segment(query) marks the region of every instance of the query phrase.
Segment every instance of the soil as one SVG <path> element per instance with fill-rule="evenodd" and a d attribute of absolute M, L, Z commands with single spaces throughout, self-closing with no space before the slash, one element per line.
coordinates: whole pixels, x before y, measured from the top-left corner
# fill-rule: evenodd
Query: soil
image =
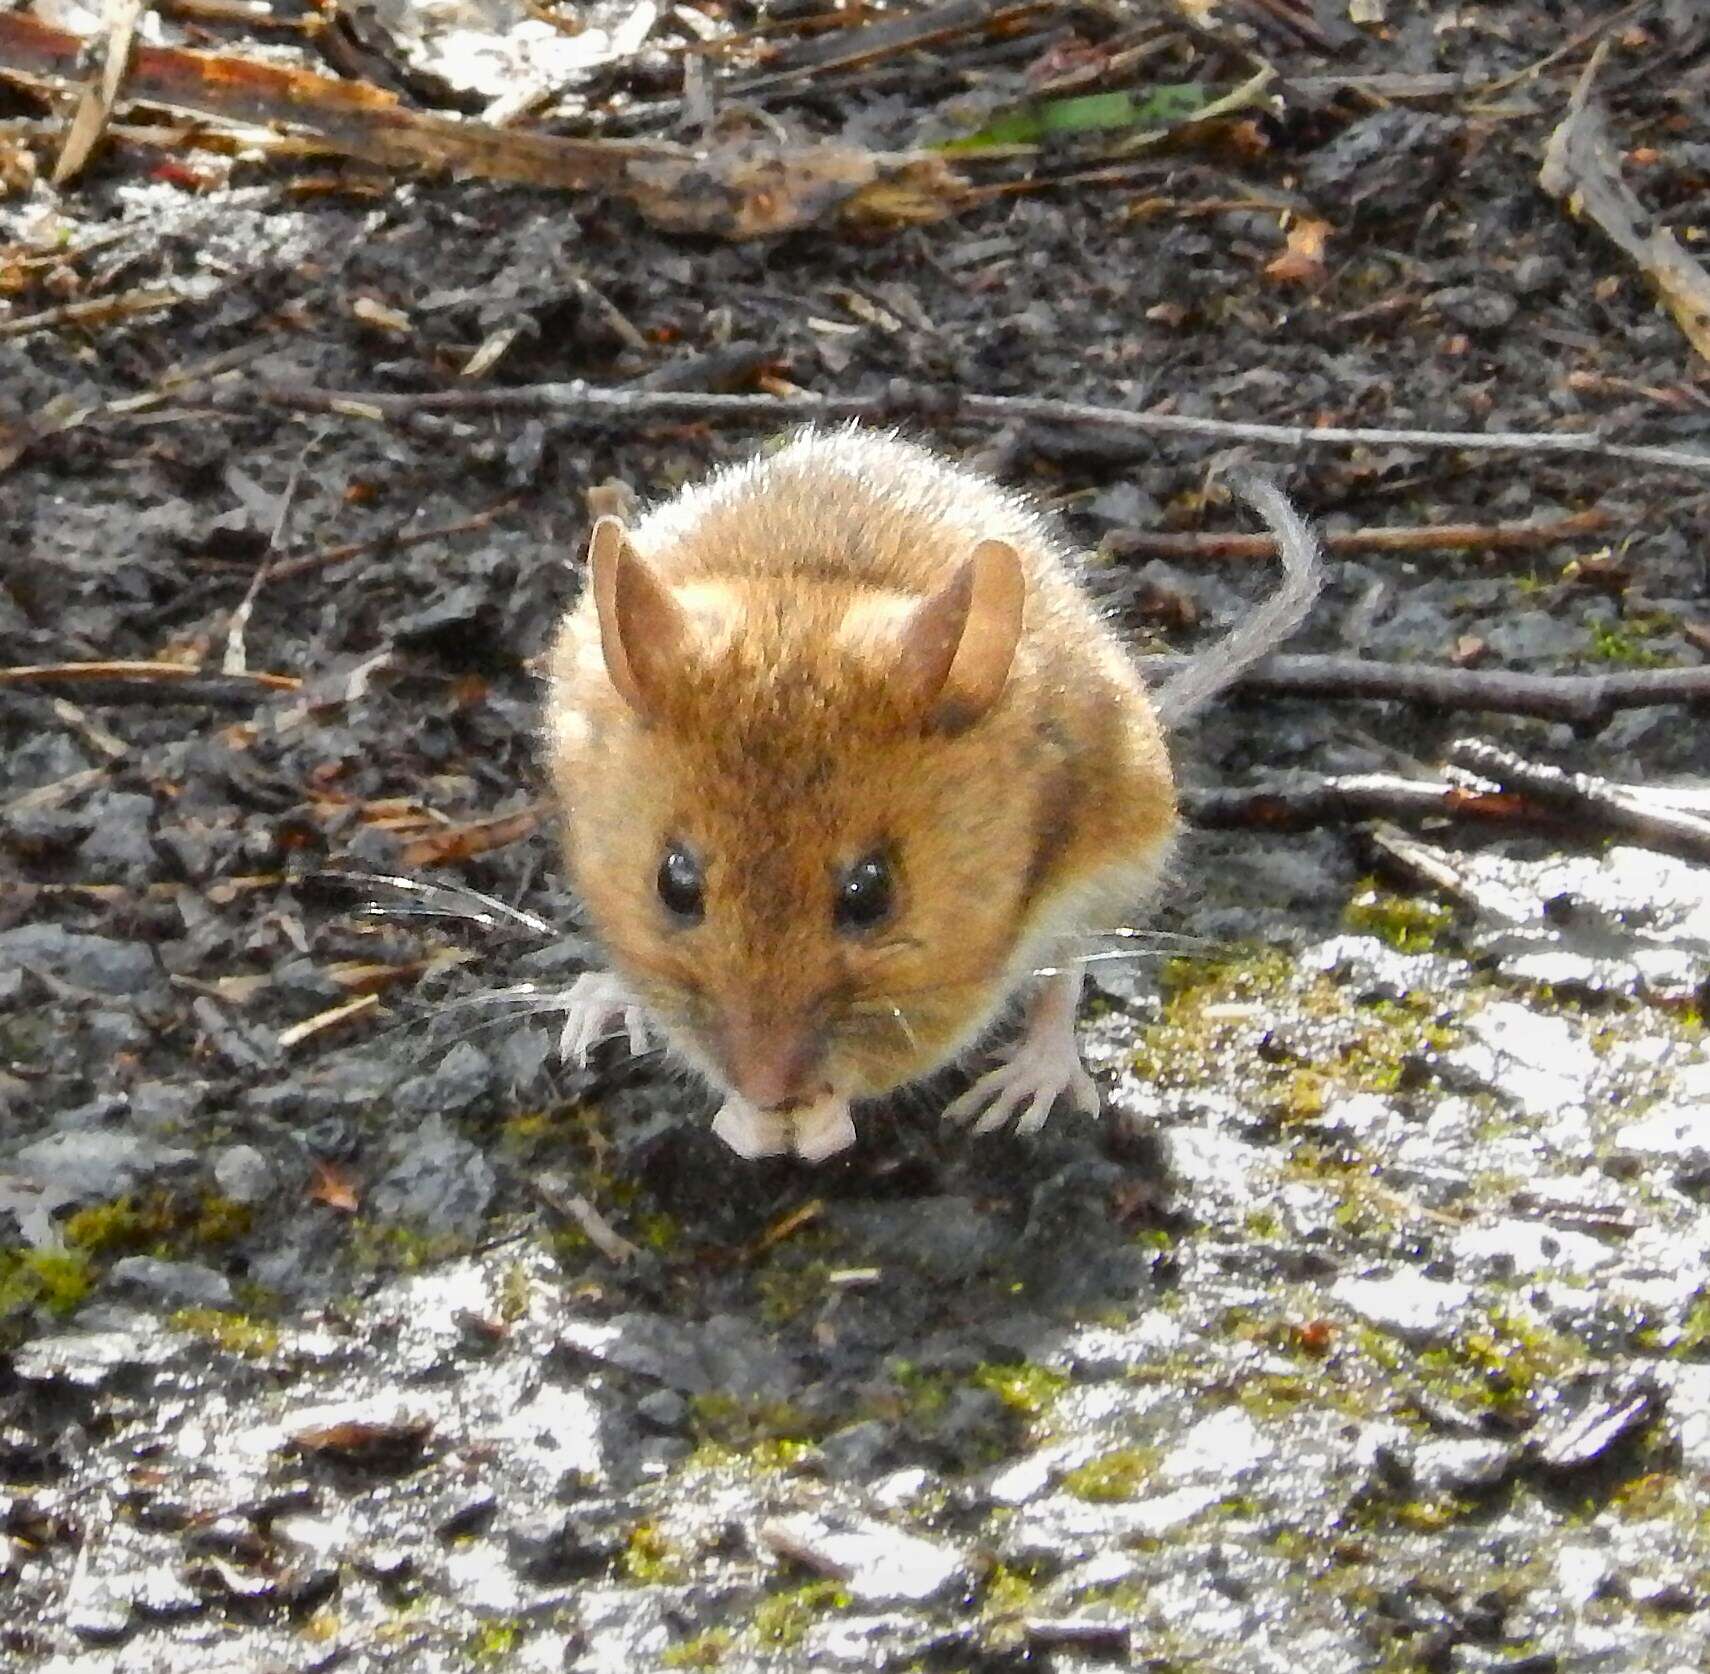
<path fill-rule="evenodd" d="M 485 383 L 882 392 L 896 383 L 1302 425 L 1599 433 L 1710 452 L 1710 378 L 1640 272 L 1536 184 L 1544 147 L 1592 50 L 1624 177 L 1690 252 L 1710 240 L 1710 31 L 1694 5 L 1396 5 L 1381 26 L 1319 8 L 1330 46 L 1277 28 L 1173 35 L 1158 78 L 1235 86 L 1263 51 L 1280 97 L 1085 179 L 1087 141 L 967 170 L 1007 189 L 935 225 L 737 244 L 666 237 L 602 198 L 241 158 L 201 188 L 158 150 L 113 144 L 70 189 L 21 184 L 0 205 L 0 730 L 0 1661 L 55 1670 L 785 1668 L 1682 1669 L 1710 1656 L 1710 1152 L 1704 868 L 1592 837 L 1421 832 L 1447 883 L 1422 891 L 1355 832 L 1193 834 L 1139 947 L 1099 965 L 1084 1030 L 1106 1115 L 975 1141 L 937 1121 L 956 1077 L 867 1115 L 855 1150 L 822 1167 L 737 1159 L 711 1135 L 706 1092 L 613 1046 L 585 1070 L 558 1061 L 552 999 L 591 958 L 541 809 L 536 658 L 577 584 L 591 489 L 663 494 L 765 439 L 756 428 L 475 412 L 407 423 L 265 403 L 268 385 L 407 395 L 458 388 L 471 353 L 505 335 Z M 906 421 L 1058 507 L 1141 648 L 1193 649 L 1268 585 L 1264 566 L 1097 559 L 1107 535 L 1236 525 L 1217 468 L 1263 463 L 1322 527 L 1506 523 L 1602 508 L 1610 530 L 1563 546 L 1339 557 L 1302 649 L 1551 672 L 1698 663 L 1710 589 L 1710 482 L 1614 461 L 1392 445 L 1293 452 L 1035 423 L 980 429 L 945 410 Z M 1175 742 L 1184 782 L 1219 787 L 1301 773 L 1421 772 L 1470 731 L 1542 760 L 1689 792 L 1710 776 L 1710 746 L 1690 711 L 1635 708 L 1593 733 L 1516 718 L 1237 694 Z M 1055 7 L 1021 33 L 754 100 L 791 130 L 897 149 L 942 137 L 1021 97 L 1029 64 L 1155 18 L 1151 9 Z M 681 57 L 659 50 L 588 75 L 560 126 L 593 133 L 680 87 Z M 6 331 L 63 301 L 166 288 L 167 311 Z M 112 669 L 20 677 L 23 666 L 140 662 L 193 667 L 185 680 Z M 1328 223 L 1321 268 L 1275 265 L 1306 220 Z M 217 402 L 165 379 L 230 356 Z M 38 97 L 0 84 L 0 147 Z"/>

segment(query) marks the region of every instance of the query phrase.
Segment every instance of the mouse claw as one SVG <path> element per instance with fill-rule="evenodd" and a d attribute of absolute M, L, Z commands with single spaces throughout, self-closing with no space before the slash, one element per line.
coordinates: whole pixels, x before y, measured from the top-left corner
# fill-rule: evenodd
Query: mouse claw
<path fill-rule="evenodd" d="M 987 1135 L 1004 1127 L 1019 1109 L 1015 1131 L 1024 1137 L 1037 1133 L 1044 1125 L 1059 1097 L 1067 1093 L 1074 1107 L 1090 1116 L 1097 1116 L 1101 1101 L 1096 1083 L 1080 1061 L 1071 1036 L 1060 1048 L 1055 1042 L 1024 1040 L 1010 1060 L 985 1074 L 943 1111 L 947 1121 L 970 1124 L 971 1133 Z"/>
<path fill-rule="evenodd" d="M 793 1125 L 787 1118 L 763 1112 L 739 1099 L 731 1098 L 722 1107 L 712 1123 L 712 1131 L 736 1154 L 750 1160 L 789 1152 L 794 1148 L 795 1138 Z"/>
<path fill-rule="evenodd" d="M 618 1031 L 625 1035 L 632 1054 L 641 1055 L 651 1049 L 647 1013 L 616 977 L 604 972 L 587 972 L 577 977 L 566 993 L 564 1002 L 565 1018 L 558 1045 L 561 1059 L 583 1065 L 595 1046 Z"/>

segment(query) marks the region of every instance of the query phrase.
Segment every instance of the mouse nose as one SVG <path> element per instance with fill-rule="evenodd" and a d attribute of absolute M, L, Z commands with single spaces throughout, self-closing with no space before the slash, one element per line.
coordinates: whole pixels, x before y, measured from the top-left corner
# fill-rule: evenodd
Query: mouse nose
<path fill-rule="evenodd" d="M 730 1019 L 725 1028 L 726 1068 L 733 1090 L 756 1109 L 771 1109 L 795 1103 L 819 1090 L 812 1081 L 823 1054 L 817 1030 L 797 1021 L 781 1019 Z"/>

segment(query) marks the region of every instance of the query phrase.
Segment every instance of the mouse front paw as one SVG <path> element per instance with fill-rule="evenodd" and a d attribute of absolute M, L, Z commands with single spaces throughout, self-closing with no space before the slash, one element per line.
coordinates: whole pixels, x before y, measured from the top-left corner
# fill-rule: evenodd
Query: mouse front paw
<path fill-rule="evenodd" d="M 985 1074 L 943 1111 L 946 1121 L 969 1124 L 974 1134 L 989 1134 L 1003 1127 L 1017 1110 L 1016 1133 L 1027 1137 L 1044 1126 L 1058 1098 L 1067 1092 L 1076 1108 L 1090 1116 L 1097 1116 L 1101 1100 L 1096 1084 L 1081 1062 L 1073 1036 L 1024 1037 L 1009 1060 Z"/>
<path fill-rule="evenodd" d="M 560 1058 L 576 1064 L 585 1064 L 595 1045 L 619 1032 L 626 1036 L 632 1054 L 640 1055 L 651 1049 L 648 1022 L 643 1007 L 615 976 L 605 972 L 587 972 L 577 977 L 565 995 L 565 1019 L 559 1042 Z"/>

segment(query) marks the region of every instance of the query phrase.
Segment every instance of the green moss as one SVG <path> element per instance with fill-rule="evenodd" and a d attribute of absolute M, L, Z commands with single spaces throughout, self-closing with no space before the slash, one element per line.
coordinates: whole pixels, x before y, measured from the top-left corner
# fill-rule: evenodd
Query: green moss
<path fill-rule="evenodd" d="M 190 1231 L 191 1238 L 202 1247 L 219 1247 L 235 1242 L 248 1234 L 253 1224 L 253 1211 L 251 1207 L 217 1193 L 206 1193 L 201 1198 Z"/>
<path fill-rule="evenodd" d="M 1020 1616 L 1034 1608 L 1039 1586 L 1037 1578 L 1030 1572 L 996 1562 L 985 1577 L 982 1595 L 983 1608 L 991 1616 L 1001 1618 Z"/>
<path fill-rule="evenodd" d="M 515 1620 L 501 1619 L 483 1624 L 469 1637 L 466 1649 L 471 1660 L 480 1665 L 496 1664 L 511 1659 L 524 1638 L 524 1628 Z"/>
<path fill-rule="evenodd" d="M 74 1249 L 11 1248 L 0 1251 L 0 1318 L 40 1307 L 65 1317 L 76 1311 L 89 1294 L 95 1282 L 94 1266 L 87 1252 Z"/>
<path fill-rule="evenodd" d="M 155 1251 L 168 1254 L 171 1240 L 181 1227 L 180 1215 L 166 1196 L 157 1195 L 141 1200 L 128 1196 L 116 1200 L 87 1206 L 73 1213 L 64 1224 L 63 1235 L 68 1246 L 96 1255 L 119 1255 Z"/>
<path fill-rule="evenodd" d="M 1098 1503 L 1132 1500 L 1148 1481 L 1160 1458 L 1160 1450 L 1154 1447 L 1132 1447 L 1106 1453 L 1070 1471 L 1064 1478 L 1063 1487 L 1069 1493 L 1082 1500 Z"/>
<path fill-rule="evenodd" d="M 1345 908 L 1343 918 L 1347 929 L 1377 937 L 1391 947 L 1406 953 L 1430 952 L 1453 923 L 1454 913 L 1441 905 L 1414 897 L 1396 894 L 1367 879 Z"/>
<path fill-rule="evenodd" d="M 428 1234 L 406 1223 L 377 1221 L 366 1217 L 359 1217 L 350 1225 L 349 1246 L 352 1258 L 361 1269 L 373 1271 L 411 1273 L 420 1271 L 468 1251 L 468 1241 L 453 1234 Z"/>
<path fill-rule="evenodd" d="M 788 1323 L 823 1302 L 829 1292 L 831 1267 L 828 1261 L 816 1258 L 797 1263 L 775 1260 L 759 1275 L 756 1282 L 761 1317 L 775 1326 Z"/>
<path fill-rule="evenodd" d="M 705 1670 L 719 1667 L 735 1646 L 732 1635 L 724 1629 L 713 1628 L 670 1646 L 661 1653 L 661 1664 L 668 1669 Z"/>
<path fill-rule="evenodd" d="M 247 1358 L 267 1358 L 277 1351 L 279 1340 L 278 1328 L 266 1321 L 207 1307 L 188 1307 L 177 1310 L 169 1316 L 167 1323 L 171 1328 L 196 1336 L 212 1343 L 229 1353 Z"/>
<path fill-rule="evenodd" d="M 532 1290 L 532 1283 L 526 1266 L 519 1261 L 507 1266 L 500 1278 L 498 1301 L 499 1316 L 505 1323 L 514 1323 L 526 1314 Z"/>
<path fill-rule="evenodd" d="M 975 1368 L 971 1381 L 995 1395 L 1009 1408 L 1031 1419 L 1042 1417 L 1070 1382 L 1066 1374 L 1053 1368 L 1031 1363 L 1015 1364 L 988 1364 Z"/>
<path fill-rule="evenodd" d="M 1145 1028 L 1132 1061 L 1137 1072 L 1162 1085 L 1191 1087 L 1234 1079 L 1269 1097 L 1282 1120 L 1306 1122 L 1317 1118 L 1335 1094 L 1390 1091 L 1401 1084 L 1409 1068 L 1454 1041 L 1453 1033 L 1438 1019 L 1435 1001 L 1425 995 L 1359 1005 L 1323 972 L 1294 976 L 1286 954 L 1265 950 L 1234 962 L 1170 960 L 1160 973 L 1164 993 L 1161 1020 Z M 1257 1011 L 1286 999 L 1292 1017 L 1286 1050 L 1260 1058 L 1253 1050 Z"/>
<path fill-rule="evenodd" d="M 1579 1344 L 1547 1327 L 1504 1310 L 1493 1310 L 1463 1327 L 1447 1345 L 1422 1351 L 1414 1358 L 1414 1366 L 1435 1396 L 1464 1406 L 1518 1419 L 1530 1413 L 1537 1394 L 1584 1366 L 1588 1354 Z"/>
<path fill-rule="evenodd" d="M 1592 660 L 1639 668 L 1654 668 L 1672 665 L 1674 658 L 1643 642 L 1671 633 L 1677 625 L 1674 619 L 1661 612 L 1628 617 L 1613 623 L 1593 623 L 1590 628 L 1591 642 L 1588 654 Z"/>
<path fill-rule="evenodd" d="M 837 1582 L 815 1581 L 787 1591 L 771 1594 L 756 1607 L 752 1623 L 753 1636 L 762 1647 L 779 1650 L 791 1650 L 799 1645 L 814 1622 L 830 1612 L 847 1608 L 851 1597 Z"/>
<path fill-rule="evenodd" d="M 709 1391 L 689 1398 L 692 1428 L 698 1440 L 746 1456 L 766 1446 L 792 1445 L 797 1449 L 794 1458 L 817 1438 L 823 1427 L 784 1399 L 758 1398 L 745 1400 L 722 1391 Z"/>
<path fill-rule="evenodd" d="M 673 1584 L 682 1580 L 686 1573 L 686 1562 L 682 1551 L 662 1533 L 655 1523 L 643 1522 L 632 1528 L 621 1561 L 622 1570 L 630 1580 L 643 1585 Z"/>
<path fill-rule="evenodd" d="M 674 1218 L 661 1210 L 640 1215 L 636 1223 L 638 1240 L 643 1246 L 665 1255 L 678 1246 L 682 1236 L 681 1226 Z"/>

